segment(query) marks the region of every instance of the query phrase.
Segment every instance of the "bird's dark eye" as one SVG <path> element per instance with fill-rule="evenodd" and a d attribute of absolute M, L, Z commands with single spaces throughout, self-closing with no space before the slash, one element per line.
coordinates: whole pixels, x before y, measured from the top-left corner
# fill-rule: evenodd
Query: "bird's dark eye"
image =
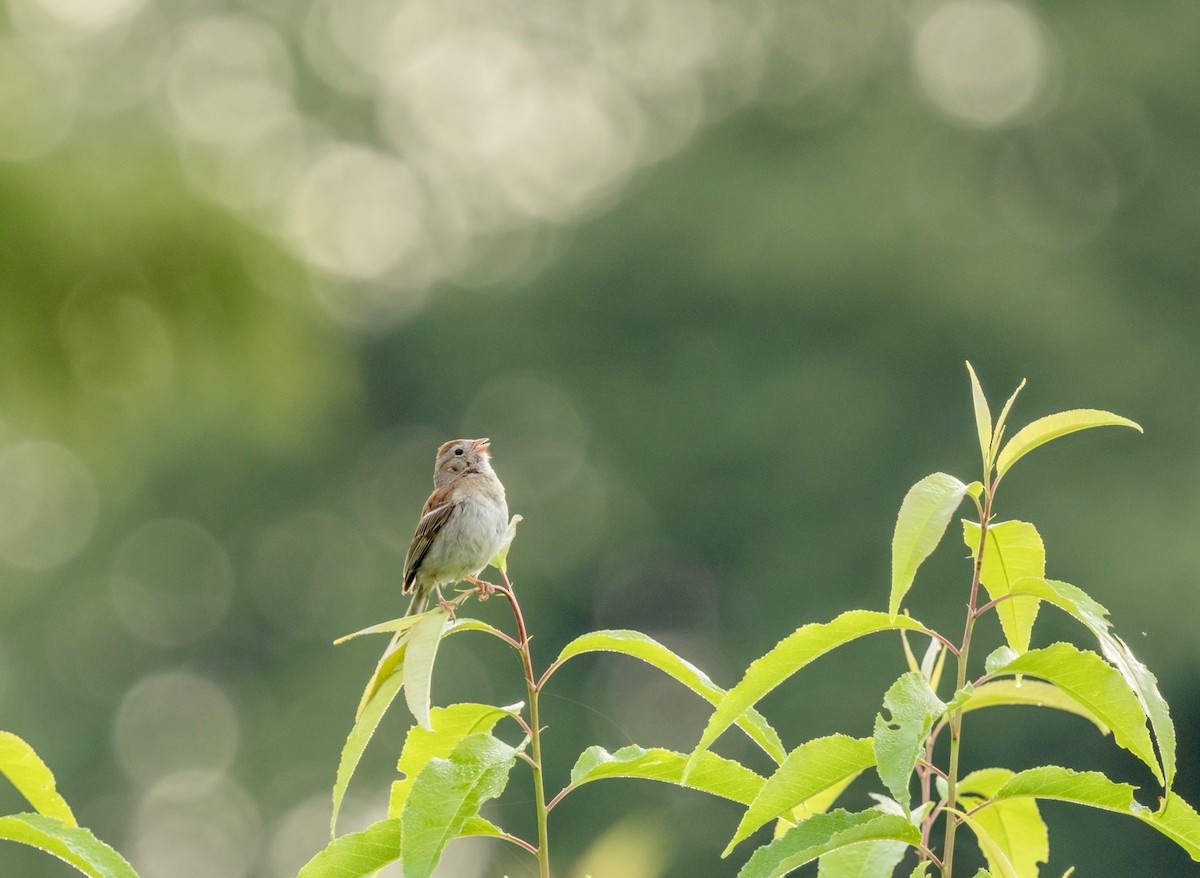
<path fill-rule="evenodd" d="M 461 447 L 457 447 L 454 452 L 456 456 L 461 456 L 464 452 L 463 448 Z"/>

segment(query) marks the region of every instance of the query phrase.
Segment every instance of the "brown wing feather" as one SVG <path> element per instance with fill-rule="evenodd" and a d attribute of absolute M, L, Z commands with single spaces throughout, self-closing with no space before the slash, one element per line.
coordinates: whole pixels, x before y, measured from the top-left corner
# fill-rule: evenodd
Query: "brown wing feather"
<path fill-rule="evenodd" d="M 452 515 L 456 506 L 452 498 L 451 486 L 446 486 L 434 491 L 426 502 L 405 560 L 403 586 L 403 593 L 411 592 L 421 564 L 428 553 L 436 536 Z"/>

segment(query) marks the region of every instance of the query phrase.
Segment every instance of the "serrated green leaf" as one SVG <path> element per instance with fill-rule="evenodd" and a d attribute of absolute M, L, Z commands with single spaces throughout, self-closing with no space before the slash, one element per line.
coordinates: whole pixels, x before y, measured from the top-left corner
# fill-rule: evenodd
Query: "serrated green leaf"
<path fill-rule="evenodd" d="M 1104 426 L 1126 426 L 1143 433 L 1141 426 L 1133 421 L 1106 411 L 1090 409 L 1078 409 L 1057 413 L 1037 419 L 1017 432 L 1000 451 L 996 460 L 996 476 L 999 480 L 1020 458 L 1036 448 L 1059 437 L 1085 429 Z"/>
<path fill-rule="evenodd" d="M 991 675 L 1018 657 L 1018 653 L 1011 647 L 1006 644 L 998 647 L 985 658 L 985 670 L 987 674 Z"/>
<path fill-rule="evenodd" d="M 722 857 L 728 856 L 734 847 L 766 823 L 787 814 L 821 792 L 853 779 L 875 762 L 873 741 L 869 738 L 857 739 L 842 735 L 833 735 L 812 740 L 794 749 L 775 772 L 767 779 L 743 816 Z"/>
<path fill-rule="evenodd" d="M 889 689 L 885 695 L 883 705 L 888 717 L 881 713 L 876 716 L 874 731 L 874 747 L 876 764 L 879 776 L 896 801 L 907 807 L 910 800 L 909 781 L 934 723 L 946 710 L 946 705 L 938 698 L 922 675 L 909 672 L 902 675 Z"/>
<path fill-rule="evenodd" d="M 1007 865 L 1018 878 L 1039 878 L 1039 864 L 1047 862 L 1049 855 L 1048 831 L 1034 799 L 1014 799 L 995 803 L 973 815 L 975 820 L 1005 856 Z M 973 772 L 960 780 L 958 789 L 962 797 L 960 801 L 964 808 L 972 807 L 982 799 L 990 798 L 1015 774 L 1009 769 L 991 768 Z M 993 861 L 985 848 L 991 870 L 999 875 L 1003 873 L 1002 865 Z"/>
<path fill-rule="evenodd" d="M 967 490 L 967 486 L 953 476 L 938 472 L 925 477 L 911 487 L 903 500 L 898 515 L 892 542 L 892 576 L 889 603 L 889 612 L 893 617 L 899 612 L 903 599 L 911 587 L 919 567 L 938 545 L 953 515 Z"/>
<path fill-rule="evenodd" d="M 332 793 L 331 836 L 336 836 L 336 823 L 348 785 L 370 740 L 378 726 L 384 714 L 400 690 L 403 679 L 403 660 L 406 644 L 400 642 L 392 653 L 385 653 L 368 684 L 367 691 L 355 722 L 344 744 L 340 755 L 336 778 Z"/>
<path fill-rule="evenodd" d="M 1088 709 L 1111 729 L 1115 742 L 1143 761 L 1161 783 L 1162 774 L 1146 724 L 1146 718 L 1136 697 L 1119 672 L 1095 653 L 1080 650 L 1068 643 L 1056 643 L 1046 648 L 1029 651 L 998 670 L 997 674 L 1028 674 L 1052 683 Z"/>
<path fill-rule="evenodd" d="M 1042 577 L 1045 573 L 1045 550 L 1040 535 L 1031 523 L 1017 521 L 1006 521 L 990 525 L 980 572 L 980 581 L 993 601 L 1010 594 L 1014 582 L 1023 577 Z M 1023 597 L 1006 599 L 995 607 L 1007 642 L 1016 652 L 1021 653 L 1028 649 L 1032 630 L 1039 608 L 1038 601 Z M 975 559 L 979 548 L 980 528 L 977 523 L 964 521 L 964 540 Z"/>
<path fill-rule="evenodd" d="M 487 733 L 477 733 L 464 738 L 456 747 L 448 759 L 433 758 L 416 777 L 408 797 L 408 804 L 401 816 L 401 857 L 406 878 L 429 878 L 440 859 L 446 845 L 459 835 L 469 819 L 476 816 L 483 803 L 499 796 L 503 792 L 518 751 Z"/>
<path fill-rule="evenodd" d="M 980 383 L 971 364 L 968 360 L 966 363 L 971 383 L 973 406 L 979 443 L 985 470 L 990 469 L 991 451 L 992 423 L 990 409 Z"/>
<path fill-rule="evenodd" d="M 1092 722 L 1102 734 L 1109 734 L 1109 727 L 1088 708 L 1051 683 L 1035 680 L 1024 680 L 1019 683 L 1009 678 L 985 682 L 975 689 L 971 696 L 963 705 L 963 711 L 967 712 L 993 706 L 1010 705 L 1024 705 L 1053 708 L 1078 715 Z"/>
<path fill-rule="evenodd" d="M 1157 812 L 1136 802 L 1132 785 L 1114 782 L 1099 772 L 1077 772 L 1057 766 L 1045 766 L 1018 773 L 998 790 L 990 801 L 999 801 L 1024 797 L 1050 799 L 1076 803 L 1134 817 L 1169 837 L 1189 854 L 1194 861 L 1200 861 L 1200 815 L 1174 791 Z"/>
<path fill-rule="evenodd" d="M 909 875 L 909 878 L 929 878 L 928 871 L 930 864 L 928 861 L 922 861 L 917 864 Z"/>
<path fill-rule="evenodd" d="M 889 840 L 902 842 L 907 845 L 920 844 L 920 831 L 905 818 L 874 811 L 852 814 L 842 810 L 815 815 L 794 827 L 783 835 L 757 850 L 738 874 L 738 878 L 779 878 L 812 861 L 831 852 L 853 845 L 874 841 Z"/>
<path fill-rule="evenodd" d="M 512 516 L 506 530 L 505 535 L 500 548 L 495 555 L 489 562 L 489 566 L 493 567 L 503 572 L 507 572 L 507 557 L 516 533 L 517 526 L 524 518 L 518 514 Z"/>
<path fill-rule="evenodd" d="M 301 869 L 295 878 L 366 878 L 373 875 L 380 869 L 399 859 L 400 853 L 401 825 L 399 819 L 388 819 L 374 824 L 362 832 L 351 834 L 335 839 L 323 850 L 316 855 Z"/>
<path fill-rule="evenodd" d="M 132 866 L 117 852 L 94 836 L 88 829 L 68 824 L 59 818 L 40 814 L 14 814 L 0 818 L 0 839 L 12 841 L 31 846 L 57 857 L 91 878 L 138 878 Z"/>
<path fill-rule="evenodd" d="M 409 632 L 407 638 L 408 647 L 403 670 L 403 686 L 407 705 L 420 726 L 428 729 L 431 695 L 432 673 L 437 653 L 449 614 L 439 606 L 426 614 Z"/>
<path fill-rule="evenodd" d="M 727 694 L 725 690 L 715 685 L 704 672 L 649 636 L 633 630 L 603 630 L 582 635 L 569 643 L 561 652 L 554 664 L 559 665 L 576 656 L 587 653 L 601 651 L 620 653 L 643 661 L 672 677 L 714 705 L 719 704 Z M 736 724 L 777 763 L 783 760 L 785 751 L 779 736 L 757 710 L 749 709 L 737 718 Z"/>
<path fill-rule="evenodd" d="M 400 633 L 414 626 L 432 610 L 425 613 L 408 615 L 364 628 L 350 634 L 345 635 L 335 640 L 333 644 L 338 645 L 361 636 L 382 633 Z"/>
<path fill-rule="evenodd" d="M 700 753 L 705 752 L 717 738 L 764 696 L 812 661 L 839 646 L 871 633 L 887 630 L 927 631 L 922 624 L 906 616 L 892 617 L 887 614 L 861 610 L 845 612 L 828 623 L 811 623 L 801 627 L 785 638 L 763 656 L 751 663 L 741 681 L 726 693 L 717 705 L 691 758 L 698 759 Z"/>
<path fill-rule="evenodd" d="M 1118 670 L 1135 694 L 1153 729 L 1161 761 L 1165 789 L 1170 789 L 1176 772 L 1176 737 L 1168 706 L 1158 687 L 1156 677 L 1133 654 L 1126 643 L 1111 632 L 1107 617 L 1108 611 L 1079 588 L 1068 583 L 1040 578 L 1028 578 L 1014 582 L 1014 590 L 1022 594 L 1035 596 L 1065 611 L 1083 623 L 1097 638 L 1103 654 Z"/>
<path fill-rule="evenodd" d="M 443 708 L 432 708 L 430 715 L 430 730 L 415 725 L 408 730 L 397 767 L 403 777 L 392 784 L 388 816 L 397 817 L 401 814 L 414 781 L 422 769 L 434 758 L 448 758 L 459 743 L 470 734 L 490 733 L 501 718 L 514 715 L 514 709 L 474 703 L 460 703 Z"/>
<path fill-rule="evenodd" d="M 679 785 L 729 799 L 747 805 L 754 800 L 765 782 L 762 777 L 739 763 L 707 752 L 684 781 L 683 774 L 688 755 L 660 748 L 644 749 L 637 745 L 629 745 L 611 753 L 599 746 L 588 747 L 580 756 L 572 770 L 570 785 L 574 788 L 595 780 L 607 778 L 626 778 L 651 780 Z"/>
<path fill-rule="evenodd" d="M 18 736 L 9 732 L 0 732 L 0 774 L 4 775 L 38 813 L 61 820 L 67 826 L 76 826 L 77 822 L 68 804 L 58 792 L 53 774 L 30 745 Z"/>
<path fill-rule="evenodd" d="M 906 854 L 908 845 L 898 841 L 871 841 L 842 848 L 822 856 L 819 861 L 818 870 L 818 878 L 892 878 L 896 867 Z"/>

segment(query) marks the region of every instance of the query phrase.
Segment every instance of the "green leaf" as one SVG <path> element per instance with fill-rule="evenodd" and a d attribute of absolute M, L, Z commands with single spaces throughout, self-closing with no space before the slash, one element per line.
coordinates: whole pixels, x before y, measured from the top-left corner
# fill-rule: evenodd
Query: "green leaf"
<path fill-rule="evenodd" d="M 76 826 L 77 822 L 68 804 L 57 791 L 55 779 L 52 773 L 30 745 L 18 736 L 9 732 L 0 732 L 0 770 L 39 814 L 60 819 L 66 826 Z"/>
<path fill-rule="evenodd" d="M 401 814 L 415 779 L 428 763 L 435 758 L 448 759 L 457 745 L 470 734 L 490 733 L 501 718 L 515 715 L 519 707 L 503 708 L 482 704 L 461 703 L 442 708 L 432 708 L 430 715 L 430 729 L 414 726 L 409 729 L 396 767 L 405 776 L 392 784 L 388 816 L 397 818 Z"/>
<path fill-rule="evenodd" d="M 301 869 L 295 878 L 366 878 L 385 866 L 396 861 L 400 855 L 401 826 L 399 819 L 388 819 L 374 824 L 363 831 L 335 839 L 323 850 L 315 856 Z"/>
<path fill-rule="evenodd" d="M 1116 743 L 1143 761 L 1161 783 L 1162 775 L 1146 725 L 1146 718 L 1136 697 L 1119 672 L 1094 653 L 1080 650 L 1068 643 L 1058 643 L 1043 649 L 1029 651 L 995 673 L 1000 674 L 1028 674 L 1050 682 L 1091 711 L 1102 723 L 1110 728 Z"/>
<path fill-rule="evenodd" d="M 1161 832 L 1185 850 L 1194 861 L 1200 861 L 1200 815 L 1174 791 L 1158 812 L 1138 804 L 1133 795 L 1135 788 L 1127 784 L 1117 783 L 1097 772 L 1077 772 L 1057 766 L 1045 766 L 1020 772 L 1004 784 L 989 801 L 998 801 L 1026 797 L 1051 799 L 1076 803 L 1134 817 Z"/>
<path fill-rule="evenodd" d="M 924 477 L 910 489 L 902 501 L 892 541 L 892 575 L 889 612 L 893 617 L 899 612 L 903 599 L 911 587 L 918 568 L 938 545 L 955 511 L 960 504 L 968 486 L 953 476 L 941 472 Z"/>
<path fill-rule="evenodd" d="M 508 525 L 501 547 L 490 561 L 489 566 L 493 567 L 503 572 L 507 572 L 507 557 L 513 541 L 515 537 L 517 525 L 524 519 L 520 514 L 512 516 Z"/>
<path fill-rule="evenodd" d="M 822 856 L 819 861 L 818 878 L 892 878 L 896 867 L 904 857 L 908 847 L 907 843 L 896 841 L 872 841 L 845 847 Z"/>
<path fill-rule="evenodd" d="M 1000 878 L 1022 878 L 1010 861 L 1005 850 L 992 836 L 989 831 L 976 816 L 972 816 L 956 811 L 959 817 L 974 833 L 981 849 L 990 867 L 990 874 Z M 1033 874 L 1036 878 L 1036 870 Z"/>
<path fill-rule="evenodd" d="M 996 420 L 990 445 L 991 450 L 992 464 L 1000 448 L 1000 443 L 1003 436 L 1007 418 L 1018 395 L 1027 382 L 1023 378 L 1018 386 L 1006 401 L 999 416 Z"/>
<path fill-rule="evenodd" d="M 1047 829 L 1034 799 L 1014 799 L 995 803 L 973 815 L 976 824 L 987 833 L 991 842 L 1003 853 L 1006 863 L 994 862 L 986 846 L 984 852 L 992 872 L 1002 875 L 1004 864 L 1019 878 L 1039 878 L 1039 864 L 1047 862 L 1049 857 L 1049 841 Z M 961 779 L 958 786 L 964 807 L 971 807 L 979 803 L 977 797 L 985 799 L 994 795 L 1015 774 L 1007 769 L 993 768 L 974 772 Z"/>
<path fill-rule="evenodd" d="M 91 878 L 137 878 L 136 872 L 121 855 L 84 828 L 69 824 L 56 817 L 39 814 L 15 814 L 0 818 L 0 838 L 32 846 L 57 857 Z"/>
<path fill-rule="evenodd" d="M 1019 580 L 1014 585 L 1014 590 L 1022 594 L 1033 595 L 1054 605 L 1078 619 L 1097 637 L 1103 655 L 1116 667 L 1135 694 L 1151 724 L 1157 744 L 1161 761 L 1165 788 L 1170 789 L 1176 770 L 1176 737 L 1168 706 L 1158 687 L 1156 677 L 1133 654 L 1126 643 L 1111 632 L 1107 617 L 1108 611 L 1079 588 L 1068 583 L 1037 578 Z"/>
<path fill-rule="evenodd" d="M 475 817 L 483 803 L 499 796 L 505 788 L 518 751 L 487 733 L 477 733 L 464 738 L 455 748 L 448 759 L 433 758 L 415 779 L 402 815 L 401 854 L 405 878 L 429 878 L 440 859 L 446 845 L 460 834 L 470 818 Z"/>
<path fill-rule="evenodd" d="M 586 653 L 600 651 L 616 652 L 636 658 L 649 664 L 675 679 L 714 705 L 719 704 L 727 694 L 725 690 L 715 685 L 705 673 L 652 638 L 638 631 L 626 630 L 603 630 L 583 635 L 568 643 L 553 665 L 558 666 L 575 656 Z M 777 763 L 782 761 L 786 752 L 778 735 L 761 714 L 751 709 L 738 716 L 736 724 Z"/>
<path fill-rule="evenodd" d="M 1014 582 L 1023 577 L 1042 577 L 1045 573 L 1045 549 L 1040 536 L 1032 524 L 1018 521 L 1007 521 L 990 525 L 980 572 L 980 581 L 993 601 L 1010 594 Z M 1021 653 L 1028 649 L 1032 630 L 1039 608 L 1038 601 L 1023 597 L 1006 599 L 995 607 L 1007 641 L 1016 652 Z M 971 552 L 973 558 L 977 558 L 980 539 L 980 528 L 977 523 L 964 521 L 964 540 Z"/>
<path fill-rule="evenodd" d="M 869 738 L 857 739 L 842 735 L 834 735 L 809 741 L 793 750 L 774 774 L 767 779 L 742 818 L 722 857 L 728 856 L 734 847 L 766 823 L 788 814 L 824 790 L 836 787 L 856 777 L 875 762 L 873 741 Z"/>
<path fill-rule="evenodd" d="M 910 800 L 909 781 L 935 720 L 945 712 L 946 706 L 933 692 L 924 676 L 909 672 L 904 674 L 889 688 L 884 698 L 884 711 L 891 717 L 886 719 L 883 713 L 877 714 L 874 730 L 874 752 L 879 776 L 896 800 L 907 808 Z"/>
<path fill-rule="evenodd" d="M 891 840 L 914 846 L 920 843 L 920 831 L 905 818 L 872 810 L 855 814 L 840 810 L 825 814 L 814 815 L 791 829 L 783 835 L 757 850 L 738 874 L 738 878 L 779 878 L 822 856 L 849 846 L 874 841 Z"/>
<path fill-rule="evenodd" d="M 425 614 L 409 633 L 407 640 L 408 645 L 403 672 L 403 683 L 406 701 L 410 710 L 420 726 L 428 729 L 431 698 L 431 687 L 433 667 L 448 615 L 443 608 L 439 607 Z"/>
<path fill-rule="evenodd" d="M 741 681 L 723 696 L 709 721 L 691 758 L 695 761 L 727 729 L 763 697 L 810 662 L 839 646 L 865 635 L 884 630 L 926 631 L 925 627 L 915 620 L 905 616 L 893 617 L 883 613 L 853 609 L 826 623 L 813 623 L 802 626 L 781 641 L 765 655 L 751 663 Z"/>
<path fill-rule="evenodd" d="M 966 362 L 971 384 L 973 405 L 980 448 L 985 471 L 990 470 L 991 452 L 992 423 L 990 409 L 977 376 L 970 362 Z"/>
<path fill-rule="evenodd" d="M 599 746 L 591 746 L 581 754 L 571 772 L 570 787 L 575 788 L 595 780 L 615 777 L 645 779 L 675 784 L 747 804 L 754 800 L 765 782 L 762 777 L 739 763 L 707 752 L 685 781 L 683 775 L 688 755 L 660 748 L 644 749 L 637 745 L 629 745 L 611 753 Z"/>
<path fill-rule="evenodd" d="M 1081 430 L 1104 426 L 1126 426 L 1143 433 L 1142 428 L 1133 421 L 1106 411 L 1089 409 L 1077 409 L 1054 414 L 1037 419 L 1017 432 L 999 452 L 996 462 L 996 476 L 999 480 L 1020 458 L 1041 445 L 1060 437 Z"/>
<path fill-rule="evenodd" d="M 994 674 L 1000 669 L 1014 660 L 1018 657 L 1018 653 L 1006 644 L 998 647 L 985 658 L 985 670 L 988 675 Z"/>
<path fill-rule="evenodd" d="M 343 746 L 332 793 L 331 836 L 336 836 L 336 821 L 349 783 L 369 742 L 387 709 L 399 691 L 403 680 L 403 659 L 406 644 L 400 643 L 393 653 L 385 654 L 368 685 L 369 697 L 364 694 L 365 702 Z M 390 668 L 388 674 L 376 685 L 377 679 L 384 668 Z"/>
<path fill-rule="evenodd" d="M 909 878 L 929 878 L 928 871 L 930 864 L 928 861 L 922 861 L 917 864 L 909 875 Z"/>
<path fill-rule="evenodd" d="M 421 614 L 408 615 L 371 626 L 341 637 L 333 641 L 336 646 L 353 639 L 365 635 L 381 633 L 400 633 L 412 627 L 422 620 L 432 610 Z"/>
<path fill-rule="evenodd" d="M 1052 708 L 1078 715 L 1092 722 L 1102 734 L 1109 734 L 1109 727 L 1088 708 L 1051 683 L 1035 680 L 1025 680 L 1019 683 L 1013 680 L 1003 679 L 986 682 L 977 687 L 963 706 L 964 712 L 1000 705 L 1026 705 Z"/>

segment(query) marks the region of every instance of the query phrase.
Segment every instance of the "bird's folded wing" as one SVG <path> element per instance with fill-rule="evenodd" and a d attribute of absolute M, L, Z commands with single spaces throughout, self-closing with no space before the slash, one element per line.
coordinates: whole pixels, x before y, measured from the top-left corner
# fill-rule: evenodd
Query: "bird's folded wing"
<path fill-rule="evenodd" d="M 406 558 L 404 571 L 403 588 L 404 593 L 411 591 L 421 564 L 427 555 L 438 533 L 450 519 L 456 507 L 454 502 L 447 502 L 428 510 L 420 519 Z"/>

